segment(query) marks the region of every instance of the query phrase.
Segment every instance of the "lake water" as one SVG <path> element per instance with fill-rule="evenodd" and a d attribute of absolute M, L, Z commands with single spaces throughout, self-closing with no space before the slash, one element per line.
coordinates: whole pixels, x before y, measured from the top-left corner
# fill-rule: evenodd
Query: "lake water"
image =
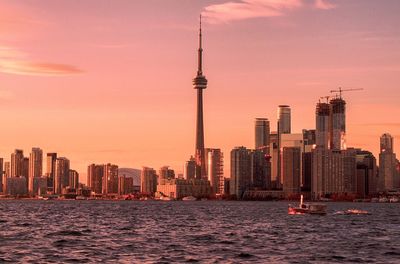
<path fill-rule="evenodd" d="M 287 215 L 287 202 L 193 201 L 187 202 L 137 201 L 68 201 L 0 200 L 0 262 L 49 263 L 197 263 L 328 263 L 332 262 L 343 263 L 365 262 L 376 263 L 400 263 L 400 204 L 350 203 L 328 203 L 328 212 L 327 216 L 304 215 Z M 333 212 L 352 208 L 369 210 L 370 215 L 338 215 Z"/>

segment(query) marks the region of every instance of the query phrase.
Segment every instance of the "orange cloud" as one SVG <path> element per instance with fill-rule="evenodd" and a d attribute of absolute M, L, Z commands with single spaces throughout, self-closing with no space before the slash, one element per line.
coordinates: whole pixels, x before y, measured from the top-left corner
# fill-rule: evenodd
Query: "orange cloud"
<path fill-rule="evenodd" d="M 323 0 L 315 0 L 315 8 L 320 9 L 327 10 L 336 8 L 336 5 L 329 3 Z"/>
<path fill-rule="evenodd" d="M 43 76 L 53 76 L 68 75 L 82 73 L 82 71 L 76 67 L 71 65 L 54 63 L 40 62 L 34 62 L 30 61 L 27 55 L 20 51 L 16 49 L 8 47 L 0 47 L 0 72 L 12 74 L 24 75 Z"/>
<path fill-rule="evenodd" d="M 242 0 L 238 2 L 226 2 L 226 3 L 210 5 L 205 7 L 203 13 L 202 13 L 208 22 L 213 24 L 220 23 L 227 23 L 233 21 L 241 20 L 260 17 L 270 17 L 283 16 L 288 10 L 301 8 L 305 5 L 304 0 Z M 316 0 L 314 7 L 320 9 L 328 9 L 335 8 L 335 6 L 322 0 Z"/>

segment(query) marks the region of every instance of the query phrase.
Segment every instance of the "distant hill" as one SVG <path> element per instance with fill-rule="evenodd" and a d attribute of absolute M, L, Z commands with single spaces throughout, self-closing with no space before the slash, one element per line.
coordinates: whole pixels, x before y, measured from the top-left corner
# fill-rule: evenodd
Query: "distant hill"
<path fill-rule="evenodd" d="M 120 176 L 124 175 L 127 177 L 131 177 L 133 178 L 133 182 L 134 186 L 140 186 L 141 184 L 141 179 L 140 181 L 141 175 L 141 170 L 132 168 L 120 168 L 118 169 L 118 173 Z"/>

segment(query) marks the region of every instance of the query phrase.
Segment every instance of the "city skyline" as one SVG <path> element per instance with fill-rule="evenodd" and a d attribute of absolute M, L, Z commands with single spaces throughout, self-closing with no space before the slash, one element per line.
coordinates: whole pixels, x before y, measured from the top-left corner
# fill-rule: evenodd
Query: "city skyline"
<path fill-rule="evenodd" d="M 400 112 L 396 104 L 399 98 L 396 88 L 400 67 L 397 62 L 400 55 L 398 31 L 394 26 L 398 20 L 388 9 L 399 10 L 399 3 L 388 1 L 381 5 L 371 1 L 359 6 L 355 18 L 349 15 L 357 1 L 305 1 L 284 1 L 296 4 L 278 7 L 279 14 L 269 14 L 268 4 L 260 6 L 256 1 L 235 1 L 253 8 L 254 16 L 240 16 L 241 7 L 230 8 L 225 1 L 206 1 L 186 6 L 175 1 L 169 1 L 171 10 L 184 16 L 180 19 L 168 17 L 160 11 L 167 6 L 161 0 L 153 18 L 146 13 L 135 21 L 130 20 L 128 12 L 150 11 L 151 4 L 119 2 L 114 11 L 107 11 L 107 2 L 101 2 L 95 9 L 93 0 L 84 4 L 90 13 L 76 13 L 76 21 L 67 20 L 75 11 L 73 2 L 61 1 L 56 4 L 46 1 L 39 3 L 16 1 L 2 1 L 5 19 L 0 22 L 0 31 L 4 33 L 0 40 L 0 78 L 2 85 L 0 92 L 4 131 L 0 154 L 7 162 L 13 149 L 28 151 L 33 147 L 39 147 L 46 152 L 56 152 L 69 158 L 73 167 L 79 171 L 81 181 L 85 182 L 87 165 L 93 163 L 111 163 L 126 167 L 140 168 L 146 166 L 157 168 L 168 164 L 178 172 L 183 170 L 184 162 L 193 153 L 195 122 L 195 97 L 190 83 L 197 60 L 195 56 L 198 14 L 205 16 L 206 71 L 211 84 L 205 96 L 204 120 L 206 137 L 205 148 L 221 148 L 226 155 L 236 146 L 254 147 L 254 117 L 265 117 L 271 121 L 271 131 L 276 131 L 276 108 L 283 103 L 291 107 L 292 133 L 315 128 L 315 105 L 320 97 L 339 87 L 364 87 L 364 92 L 344 94 L 347 105 L 347 145 L 372 151 L 376 157 L 379 152 L 379 136 L 388 132 L 398 139 L 400 127 L 395 118 Z M 301 30 L 301 26 L 310 26 L 313 20 L 321 21 L 327 28 L 313 26 L 308 33 Z M 67 25 L 66 34 L 76 30 L 71 39 L 58 35 L 57 30 Z M 341 23 L 335 25 L 340 14 L 353 25 L 346 30 Z M 355 62 L 345 58 L 354 52 L 357 57 Z M 367 18 L 366 13 L 373 8 L 376 14 Z M 388 23 L 375 24 L 382 19 L 383 12 Z M 297 41 L 292 43 L 289 33 L 293 33 Z M 105 14 L 105 21 L 94 15 Z M 387 49 L 386 53 L 377 49 L 383 46 Z M 259 35 L 264 29 L 268 38 Z M 127 19 L 129 27 L 121 26 Z M 159 26 L 163 20 L 171 22 Z M 39 44 L 46 42 L 46 50 Z M 113 41 L 104 43 L 108 36 Z M 145 23 L 148 18 L 155 24 Z M 78 28 L 80 22 L 87 27 Z M 330 55 L 323 53 L 328 47 Z M 395 140 L 395 153 L 399 143 Z M 176 38 L 166 38 L 171 33 Z M 320 49 L 310 51 L 320 44 Z M 226 161 L 225 172 L 230 167 Z"/>

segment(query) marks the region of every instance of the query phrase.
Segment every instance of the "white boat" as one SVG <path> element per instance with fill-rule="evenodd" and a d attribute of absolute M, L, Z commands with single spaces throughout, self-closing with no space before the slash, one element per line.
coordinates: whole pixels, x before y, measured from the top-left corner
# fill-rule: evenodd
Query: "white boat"
<path fill-rule="evenodd" d="M 390 201 L 385 197 L 381 197 L 380 199 L 379 197 L 379 202 L 381 203 L 385 203 Z"/>
<path fill-rule="evenodd" d="M 398 203 L 399 202 L 399 198 L 394 196 L 390 198 L 389 201 L 391 203 Z"/>
<path fill-rule="evenodd" d="M 195 201 L 198 199 L 192 196 L 185 196 L 187 197 L 183 197 L 182 200 L 183 201 Z"/>
<path fill-rule="evenodd" d="M 312 214 L 325 215 L 326 213 L 326 206 L 325 204 L 313 203 L 308 204 L 303 202 L 303 195 L 301 195 L 300 203 L 299 206 L 294 206 L 289 204 L 288 209 L 288 214 Z"/>
<path fill-rule="evenodd" d="M 175 200 L 173 198 L 166 196 L 161 196 L 160 199 L 162 201 L 170 201 Z"/>

